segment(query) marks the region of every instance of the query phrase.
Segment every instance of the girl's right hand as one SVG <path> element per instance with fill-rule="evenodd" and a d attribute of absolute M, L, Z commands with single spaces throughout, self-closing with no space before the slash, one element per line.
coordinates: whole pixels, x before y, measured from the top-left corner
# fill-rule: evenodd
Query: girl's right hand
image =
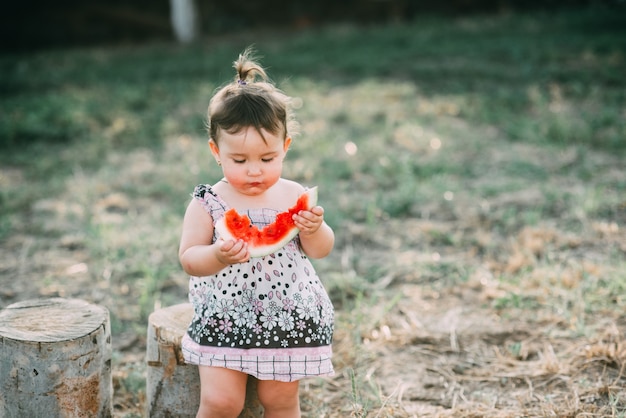
<path fill-rule="evenodd" d="M 250 257 L 247 245 L 243 240 L 228 240 L 217 243 L 217 251 L 216 258 L 222 263 L 226 265 L 241 263 L 248 261 Z"/>

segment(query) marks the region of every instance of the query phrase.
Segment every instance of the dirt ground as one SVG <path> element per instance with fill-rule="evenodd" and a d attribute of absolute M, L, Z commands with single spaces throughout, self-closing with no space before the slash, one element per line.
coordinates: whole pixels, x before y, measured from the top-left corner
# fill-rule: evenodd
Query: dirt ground
<path fill-rule="evenodd" d="M 372 314 L 381 318 L 371 330 L 356 329 L 362 338 L 362 345 L 355 342 L 354 329 L 338 328 L 336 337 L 337 377 L 302 386 L 304 416 L 395 416 L 506 417 L 529 416 L 587 417 L 618 417 L 626 412 L 624 395 L 626 352 L 624 316 L 606 316 L 588 319 L 594 325 L 590 336 L 572 339 L 568 330 L 573 326 L 547 313 L 522 310 L 504 316 L 490 308 L 489 303 L 502 289 L 489 278 L 477 277 L 462 285 L 435 289 L 406 274 L 399 273 L 386 279 L 385 294 L 398 301 L 391 307 L 374 307 Z M 80 275 L 81 262 L 89 263 L 88 254 L 72 245 L 69 238 L 46 243 L 25 234 L 12 237 L 5 243 L 2 258 L 2 277 L 20 277 L 10 282 L 5 279 L 0 294 L 3 306 L 15 301 L 32 298 L 60 296 L 100 301 L 113 308 L 132 301 L 113 301 L 104 295 L 105 289 L 94 288 L 86 276 Z M 123 384 L 129 373 L 141 369 L 146 340 L 133 333 L 113 336 L 113 348 L 120 355 L 114 375 L 115 387 L 114 403 L 117 416 L 132 416 L 141 413 L 141 395 Z M 65 283 L 39 279 L 47 271 L 67 274 L 69 269 L 75 271 Z M 350 393 L 355 378 L 350 371 L 363 374 L 359 377 L 365 395 Z M 22 254 L 34 252 L 34 256 L 27 261 Z"/>
<path fill-rule="evenodd" d="M 602 277 L 608 267 L 602 264 L 608 251 L 626 253 L 625 224 L 588 221 L 579 236 L 548 225 L 524 228 L 506 240 L 492 237 L 478 210 L 437 214 L 430 219 L 390 221 L 377 225 L 350 224 L 340 234 L 334 255 L 319 264 L 322 276 L 331 277 L 329 289 L 338 311 L 335 345 L 336 377 L 303 382 L 301 393 L 303 415 L 310 417 L 620 417 L 626 416 L 626 315 L 613 309 L 587 312 L 581 296 L 589 277 Z M 137 321 L 137 291 L 93 272 L 94 259 L 82 236 L 68 226 L 85 208 L 67 196 L 49 196 L 34 203 L 31 213 L 14 220 L 13 232 L 3 241 L 0 256 L 0 307 L 31 298 L 60 297 L 80 298 L 107 306 L 119 321 Z M 142 414 L 145 340 L 141 323 L 113 335 L 114 414 L 123 418 Z M 140 203 L 119 194 L 107 194 L 91 208 L 112 221 L 135 210 Z M 506 206 L 531 205 L 536 196 L 526 190 L 487 202 L 494 213 Z M 173 295 L 173 300 L 185 300 L 186 277 L 177 273 L 158 290 Z M 373 260 L 390 260 L 376 280 L 350 283 L 350 272 L 376 271 Z M 524 284 L 497 280 L 498 273 L 528 269 Z M 20 172 L 2 169 L 3 182 L 21 182 Z M 343 284 L 334 283 L 331 276 L 341 269 Z M 452 244 L 440 237 L 453 236 Z"/>
<path fill-rule="evenodd" d="M 508 244 L 503 244 L 503 252 L 511 252 L 499 265 L 475 265 L 477 258 L 475 252 L 456 248 L 421 256 L 408 252 L 398 258 L 395 270 L 374 286 L 383 290 L 378 303 L 367 312 L 377 320 L 366 321 L 372 328 L 359 326 L 362 345 L 355 344 L 349 327 L 338 330 L 337 349 L 340 359 L 360 371 L 364 385 L 377 394 L 381 407 L 352 405 L 351 414 L 363 416 L 420 417 L 617 417 L 626 415 L 626 318 L 622 313 L 609 311 L 587 316 L 582 312 L 567 319 L 557 306 L 520 307 L 501 309 L 494 302 L 520 290 L 495 280 L 493 271 L 519 268 L 514 251 L 543 253 L 558 240 L 564 252 L 584 251 L 588 255 L 618 245 L 624 250 L 624 234 L 613 234 L 598 241 L 597 237 L 583 240 L 541 228 L 526 228 Z M 550 269 L 537 267 L 535 283 L 526 283 L 524 289 L 535 288 L 538 300 L 549 300 L 548 292 L 559 292 L 543 281 L 565 281 L 565 292 L 573 292 L 585 273 L 601 267 L 590 262 L 584 266 L 575 262 L 567 266 L 561 265 L 559 275 Z M 455 276 L 449 271 L 426 274 L 415 267 L 434 258 L 444 265 L 447 260 L 463 260 L 466 266 L 474 265 L 473 271 L 466 281 L 445 283 L 445 277 Z M 392 221 L 386 227 L 405 242 L 420 236 L 417 230 L 426 231 L 435 227 L 431 222 L 415 221 L 413 230 L 404 222 L 394 226 Z M 358 249 L 364 259 L 370 259 L 380 253 L 371 244 Z M 464 228 L 455 221 L 439 228 Z M 322 416 L 347 416 L 347 412 Z M 580 330 L 582 317 L 585 321 L 584 330 Z M 573 309 L 585 310 L 583 305 Z M 478 229 L 470 234 L 481 234 Z M 340 404 L 330 399 L 329 404 Z"/>

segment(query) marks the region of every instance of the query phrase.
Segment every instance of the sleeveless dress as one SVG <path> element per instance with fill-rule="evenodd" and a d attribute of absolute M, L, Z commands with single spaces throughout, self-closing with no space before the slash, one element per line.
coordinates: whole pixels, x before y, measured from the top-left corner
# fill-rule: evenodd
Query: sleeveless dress
<path fill-rule="evenodd" d="M 194 307 L 194 316 L 182 341 L 182 350 L 185 361 L 190 364 L 219 367 L 240 371 L 262 380 L 293 381 L 312 376 L 330 376 L 335 373 L 331 362 L 334 313 L 332 304 L 310 261 L 301 249 L 298 235 L 285 246 L 272 254 L 229 266 L 213 276 L 200 277 L 190 276 L 189 299 Z M 209 185 L 199 185 L 194 189 L 193 198 L 198 200 L 216 223 L 229 208 Z M 271 209 L 251 209 L 246 212 L 252 223 L 260 228 L 273 222 L 278 212 Z M 212 242 L 220 238 L 215 230 Z"/>

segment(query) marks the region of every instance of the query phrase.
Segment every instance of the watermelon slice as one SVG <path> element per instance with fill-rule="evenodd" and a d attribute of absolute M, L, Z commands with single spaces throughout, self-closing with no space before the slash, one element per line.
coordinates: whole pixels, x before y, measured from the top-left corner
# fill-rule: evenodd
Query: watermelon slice
<path fill-rule="evenodd" d="M 220 219 L 215 223 L 215 227 L 222 239 L 227 240 L 236 240 L 241 239 L 247 242 L 250 255 L 250 257 L 261 257 L 275 252 L 284 246 L 299 233 L 299 229 L 295 226 L 292 216 L 302 210 L 309 210 L 317 204 L 317 187 L 312 187 L 300 196 L 295 205 L 286 211 L 278 214 L 274 222 L 260 229 L 256 226 L 251 224 L 250 218 L 246 215 L 241 215 L 233 208 L 224 213 L 224 217 Z"/>

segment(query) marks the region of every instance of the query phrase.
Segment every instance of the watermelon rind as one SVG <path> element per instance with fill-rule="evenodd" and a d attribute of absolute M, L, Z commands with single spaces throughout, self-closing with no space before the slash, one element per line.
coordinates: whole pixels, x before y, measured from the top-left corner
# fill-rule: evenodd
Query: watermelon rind
<path fill-rule="evenodd" d="M 297 227 L 293 226 L 282 238 L 273 244 L 263 245 L 251 245 L 250 242 L 248 247 L 251 258 L 256 258 L 263 257 L 276 252 L 286 245 L 300 232 Z M 233 235 L 227 227 L 225 221 L 225 217 L 221 217 L 215 224 L 215 227 L 221 239 L 225 241 L 230 240 L 237 240 L 238 238 Z M 315 186 L 306 190 L 303 194 L 308 196 L 308 209 L 310 209 L 316 205 L 318 196 L 317 190 L 317 186 Z"/>

